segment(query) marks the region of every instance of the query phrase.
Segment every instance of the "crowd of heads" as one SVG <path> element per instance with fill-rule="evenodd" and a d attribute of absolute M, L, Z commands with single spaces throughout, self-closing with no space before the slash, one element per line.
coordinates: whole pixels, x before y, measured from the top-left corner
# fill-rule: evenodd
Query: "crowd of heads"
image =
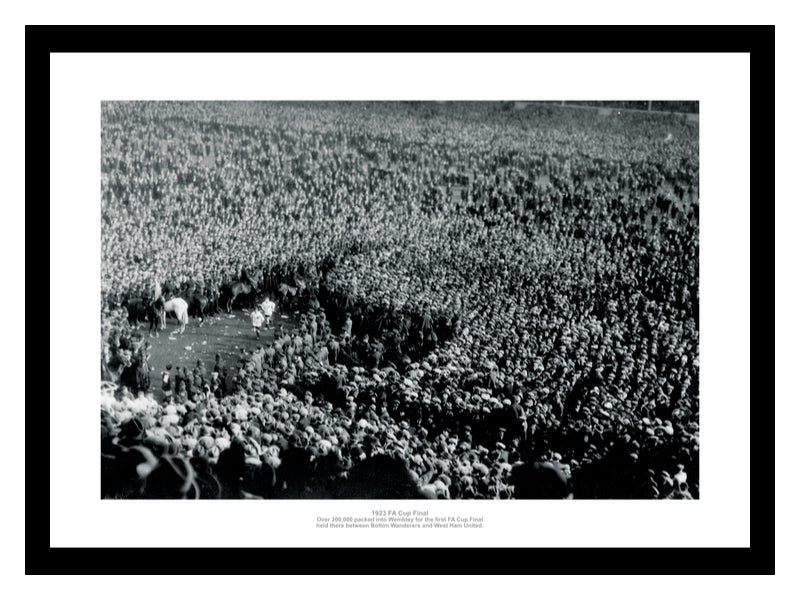
<path fill-rule="evenodd" d="M 155 281 L 169 289 L 197 282 L 212 290 L 246 272 L 259 291 L 300 312 L 300 321 L 244 352 L 230 373 L 206 374 L 202 365 L 177 366 L 164 388 L 132 376 L 112 378 L 121 387 L 106 393 L 103 409 L 104 453 L 106 497 L 255 497 L 598 498 L 698 498 L 698 138 L 696 125 L 667 115 L 640 113 L 607 115 L 548 105 L 508 111 L 492 103 L 103 103 L 103 140 L 103 373 L 146 372 L 147 344 L 129 331 L 115 298 L 148 293 Z"/>
<path fill-rule="evenodd" d="M 644 111 L 651 111 L 671 113 L 677 113 L 696 116 L 699 112 L 699 101 L 644 101 L 618 100 L 616 101 L 564 101 L 563 103 L 559 101 L 549 102 L 553 104 L 562 104 L 566 106 L 593 107 L 612 109 L 622 109 Z"/>

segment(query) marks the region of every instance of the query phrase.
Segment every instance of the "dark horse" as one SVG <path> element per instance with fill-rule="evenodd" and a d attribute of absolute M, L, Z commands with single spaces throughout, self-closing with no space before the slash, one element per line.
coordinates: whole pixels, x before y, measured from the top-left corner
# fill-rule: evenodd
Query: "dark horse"
<path fill-rule="evenodd" d="M 147 319 L 147 315 L 146 304 L 144 300 L 139 298 L 124 298 L 121 303 L 122 307 L 127 309 L 128 315 L 127 319 L 131 326 L 138 328 L 139 324 Z"/>
<path fill-rule="evenodd" d="M 149 334 L 151 337 L 154 331 L 157 338 L 159 335 L 159 327 L 163 319 L 165 311 L 165 304 L 163 296 L 160 296 L 147 304 L 147 317 L 149 325 Z"/>
<path fill-rule="evenodd" d="M 158 328 L 164 308 L 164 303 L 163 296 L 153 300 L 139 298 L 129 299 L 124 299 L 120 305 L 128 309 L 128 320 L 130 325 L 138 329 L 141 323 L 145 321 L 149 323 L 149 333 L 152 337 L 153 331 L 158 337 Z"/>
<path fill-rule="evenodd" d="M 210 309 L 209 300 L 205 295 L 198 293 L 194 293 L 189 296 L 188 301 L 188 310 L 189 316 L 199 318 L 201 325 L 203 322 L 205 317 L 208 316 Z"/>
<path fill-rule="evenodd" d="M 222 285 L 221 292 L 221 303 L 225 308 L 228 313 L 230 313 L 234 302 L 239 296 L 246 296 L 253 305 L 255 301 L 255 289 L 250 283 L 239 281 L 232 281 Z"/>

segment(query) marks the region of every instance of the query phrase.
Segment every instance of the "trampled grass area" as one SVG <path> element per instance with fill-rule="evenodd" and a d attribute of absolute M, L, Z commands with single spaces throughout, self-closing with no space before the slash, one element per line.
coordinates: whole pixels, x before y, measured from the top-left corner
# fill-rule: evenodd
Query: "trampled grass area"
<path fill-rule="evenodd" d="M 229 377 L 235 374 L 237 365 L 242 349 L 252 351 L 260 344 L 266 345 L 274 340 L 276 328 L 282 323 L 288 332 L 297 322 L 297 315 L 282 315 L 277 312 L 273 316 L 272 326 L 262 328 L 261 338 L 257 340 L 250 321 L 250 312 L 245 308 L 228 314 L 224 313 L 218 316 L 206 318 L 202 326 L 197 319 L 191 319 L 182 334 L 178 333 L 178 324 L 174 318 L 167 318 L 167 328 L 156 337 L 148 337 L 146 325 L 138 331 L 152 344 L 150 364 L 152 368 L 151 379 L 151 391 L 158 400 L 163 397 L 160 390 L 160 375 L 169 363 L 173 366 L 173 375 L 176 368 L 186 366 L 189 371 L 195 366 L 197 360 L 201 360 L 209 372 L 213 369 L 216 354 L 220 355 L 222 362 L 228 369 Z"/>

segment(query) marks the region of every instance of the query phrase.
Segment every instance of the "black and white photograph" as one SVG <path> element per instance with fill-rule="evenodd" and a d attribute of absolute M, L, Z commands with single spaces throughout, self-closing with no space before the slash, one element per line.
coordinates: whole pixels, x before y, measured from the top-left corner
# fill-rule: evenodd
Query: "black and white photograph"
<path fill-rule="evenodd" d="M 99 170 L 101 251 L 100 344 L 100 494 L 103 501 L 160 499 L 371 500 L 696 500 L 700 499 L 699 100 L 643 100 L 373 101 L 103 101 L 100 105 L 101 160 Z"/>
<path fill-rule="evenodd" d="M 596 595 L 601 579 L 619 595 L 686 593 L 695 581 L 626 579 L 620 575 L 736 575 L 735 593 L 764 593 L 760 583 L 747 588 L 739 575 L 775 573 L 775 538 L 792 539 L 772 514 L 774 477 L 788 499 L 786 469 L 772 469 L 772 447 L 786 466 L 790 442 L 788 413 L 776 419 L 770 385 L 771 342 L 750 361 L 750 315 L 770 319 L 773 175 L 792 171 L 773 167 L 775 27 L 556 26 L 505 28 L 123 27 L 26 27 L 25 118 L 25 164 L 11 151 L 10 173 L 25 168 L 27 206 L 33 208 L 40 189 L 38 127 L 46 122 L 48 98 L 35 85 L 49 70 L 50 222 L 50 440 L 41 428 L 38 369 L 31 368 L 24 411 L 26 491 L 9 525 L 25 533 L 25 552 L 10 554 L 31 575 L 67 575 L 84 589 L 82 574 L 205 576 L 114 587 L 114 594 L 231 593 L 230 580 L 212 575 L 281 575 L 252 581 L 254 591 L 329 593 L 334 579 L 352 595 L 406 595 L 388 576 L 418 575 L 409 592 L 481 597 L 518 584 L 480 575 L 548 575 L 531 582 L 541 594 Z M 25 244 L 35 269 L 39 237 L 34 229 L 8 237 Z M 49 493 L 49 527 L 41 528 L 32 500 Z M 30 363 L 38 353 L 38 309 L 29 320 Z M 248 22 L 226 4 L 221 22 Z M 769 280 L 751 297 L 751 270 Z M 792 372 L 782 352 L 775 379 Z M 775 333 L 792 340 L 790 320 Z M 760 233 L 751 255 L 751 227 Z"/>

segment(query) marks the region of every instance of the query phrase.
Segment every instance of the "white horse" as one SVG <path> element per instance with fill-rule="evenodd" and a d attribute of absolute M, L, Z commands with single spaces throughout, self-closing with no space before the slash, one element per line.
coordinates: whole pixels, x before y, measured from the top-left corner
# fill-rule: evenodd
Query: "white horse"
<path fill-rule="evenodd" d="M 174 312 L 180 325 L 179 333 L 183 333 L 189 320 L 188 313 L 188 303 L 183 299 L 179 297 L 175 297 L 165 302 L 164 306 L 164 310 L 162 314 L 162 329 L 166 328 L 166 318 L 165 316 L 167 312 Z"/>

